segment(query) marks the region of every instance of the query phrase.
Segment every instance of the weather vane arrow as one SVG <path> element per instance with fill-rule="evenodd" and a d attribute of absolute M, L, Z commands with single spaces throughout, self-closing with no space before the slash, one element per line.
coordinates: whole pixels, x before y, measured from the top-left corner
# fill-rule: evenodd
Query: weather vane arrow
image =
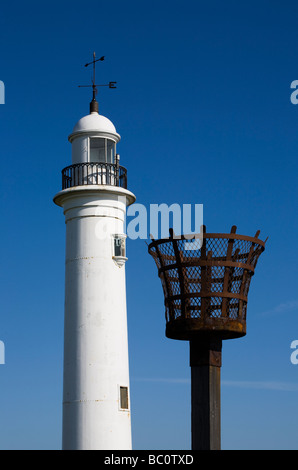
<path fill-rule="evenodd" d="M 105 56 L 100 57 L 102 58 L 96 59 L 95 52 L 93 53 L 93 57 L 94 57 L 92 62 L 85 64 L 85 68 L 86 67 L 92 64 L 94 65 L 94 69 L 95 67 L 95 65 L 94 64 L 99 61 L 103 61 L 105 58 Z"/>
<path fill-rule="evenodd" d="M 111 81 L 107 84 L 96 84 L 95 76 L 96 72 L 95 64 L 100 61 L 104 61 L 105 57 L 106 56 L 103 56 L 98 59 L 96 59 L 96 55 L 94 51 L 93 56 L 93 60 L 90 62 L 85 64 L 85 67 L 87 67 L 92 64 L 93 64 L 93 73 L 92 84 L 90 85 L 78 85 L 78 87 L 92 87 L 93 91 L 93 95 L 92 100 L 90 104 L 90 113 L 93 112 L 98 112 L 98 102 L 96 101 L 97 87 L 100 87 L 107 86 L 110 88 L 116 88 L 116 81 Z"/>

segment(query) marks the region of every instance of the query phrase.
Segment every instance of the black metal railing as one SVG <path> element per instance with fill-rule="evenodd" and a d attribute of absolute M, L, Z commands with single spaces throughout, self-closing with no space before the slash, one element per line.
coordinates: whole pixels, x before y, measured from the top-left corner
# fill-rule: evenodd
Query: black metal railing
<path fill-rule="evenodd" d="M 127 170 L 118 164 L 102 163 L 95 163 L 91 162 L 85 163 L 75 164 L 67 167 L 62 170 L 62 190 L 76 186 L 89 185 L 108 185 L 121 187 L 127 190 Z"/>

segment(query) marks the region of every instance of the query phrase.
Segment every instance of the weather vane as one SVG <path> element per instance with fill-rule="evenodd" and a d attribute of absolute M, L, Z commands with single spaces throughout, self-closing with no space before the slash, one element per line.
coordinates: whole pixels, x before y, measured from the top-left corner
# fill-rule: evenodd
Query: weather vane
<path fill-rule="evenodd" d="M 110 88 L 116 88 L 115 84 L 118 82 L 112 81 L 111 81 L 107 84 L 96 84 L 95 75 L 96 70 L 95 65 L 95 63 L 99 61 L 103 61 L 105 58 L 105 56 L 103 56 L 98 59 L 96 59 L 96 55 L 94 51 L 93 56 L 93 60 L 90 62 L 85 64 L 85 67 L 87 67 L 92 64 L 93 64 L 93 73 L 92 84 L 90 85 L 80 85 L 77 87 L 92 87 L 93 91 L 93 96 L 92 100 L 90 104 L 90 113 L 93 112 L 98 112 L 98 102 L 96 101 L 97 87 L 102 86 L 107 86 Z"/>

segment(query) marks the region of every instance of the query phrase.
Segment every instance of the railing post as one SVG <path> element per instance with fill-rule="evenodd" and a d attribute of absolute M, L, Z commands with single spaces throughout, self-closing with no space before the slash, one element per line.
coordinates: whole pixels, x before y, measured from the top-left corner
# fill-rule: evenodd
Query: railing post
<path fill-rule="evenodd" d="M 118 154 L 117 153 L 115 157 L 116 171 L 116 186 L 119 186 L 119 165 L 120 155 Z"/>

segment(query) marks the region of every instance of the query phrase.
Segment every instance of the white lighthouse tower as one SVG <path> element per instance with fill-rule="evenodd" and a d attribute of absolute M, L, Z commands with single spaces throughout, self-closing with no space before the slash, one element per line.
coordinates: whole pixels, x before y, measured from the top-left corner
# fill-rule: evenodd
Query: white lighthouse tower
<path fill-rule="evenodd" d="M 63 450 L 98 450 L 131 449 L 130 395 L 127 326 L 125 272 L 126 252 L 125 218 L 126 207 L 135 201 L 135 197 L 127 188 L 126 168 L 119 166 L 119 155 L 115 152 L 120 137 L 111 121 L 98 113 L 98 104 L 93 93 L 93 99 L 90 105 L 90 113 L 78 121 L 69 137 L 72 148 L 72 165 L 62 170 L 62 190 L 54 198 L 54 202 L 64 210 L 66 229 L 64 356 L 63 399 Z"/>

